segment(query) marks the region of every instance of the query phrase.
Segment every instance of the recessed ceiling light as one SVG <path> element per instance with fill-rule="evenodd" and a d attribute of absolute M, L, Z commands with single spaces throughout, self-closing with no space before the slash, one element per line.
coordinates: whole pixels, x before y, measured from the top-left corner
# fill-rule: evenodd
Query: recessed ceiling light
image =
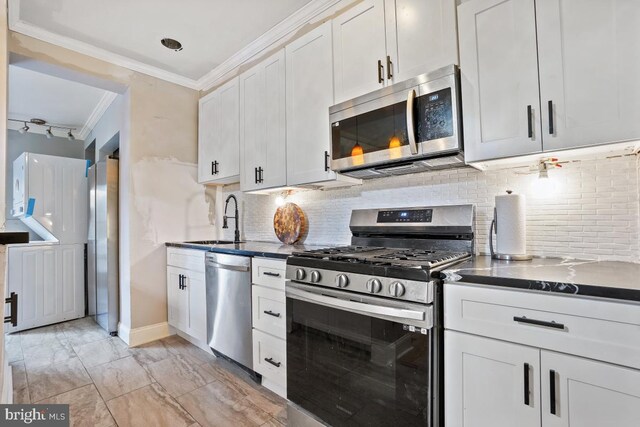
<path fill-rule="evenodd" d="M 182 48 L 182 44 L 178 41 L 174 39 L 170 38 L 164 38 L 161 40 L 161 44 L 167 48 L 176 51 L 180 51 L 184 48 Z"/>

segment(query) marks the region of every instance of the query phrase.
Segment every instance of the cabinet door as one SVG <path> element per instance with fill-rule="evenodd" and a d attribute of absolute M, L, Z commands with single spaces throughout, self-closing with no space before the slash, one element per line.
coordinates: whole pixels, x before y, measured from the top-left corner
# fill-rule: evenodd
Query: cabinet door
<path fill-rule="evenodd" d="M 200 99 L 199 105 L 198 124 L 198 179 L 200 183 L 208 182 L 214 179 L 214 167 L 213 163 L 215 160 L 215 146 L 217 142 L 216 124 L 218 110 L 217 108 L 218 102 L 217 94 L 213 93 L 205 98 Z"/>
<path fill-rule="evenodd" d="M 445 334 L 445 422 L 446 426 L 503 427 L 540 427 L 539 349 L 447 330 Z"/>
<path fill-rule="evenodd" d="M 260 64 L 241 75 L 239 80 L 240 90 L 240 136 L 241 158 L 241 191 L 247 191 L 254 190 L 260 187 L 257 177 L 257 167 L 265 163 L 266 157 L 266 149 L 264 137 L 264 119 L 262 107 L 265 88 L 264 75 L 264 67 Z"/>
<path fill-rule="evenodd" d="M 640 371 L 578 357 L 551 352 L 542 350 L 541 357 L 542 420 L 545 427 L 600 427 L 605 426 L 628 427 L 638 427 L 640 418 Z M 553 408 L 552 399 L 555 393 L 555 408 Z"/>
<path fill-rule="evenodd" d="M 331 22 L 326 22 L 293 42 L 286 46 L 286 100 L 287 180 L 288 185 L 307 184 L 335 179 L 335 174 L 329 169 L 330 155 L 330 126 L 328 109 L 333 103 L 333 63 Z"/>
<path fill-rule="evenodd" d="M 180 286 L 181 282 L 181 277 L 188 271 L 173 267 L 167 267 L 167 295 L 168 317 L 168 323 L 172 326 L 184 332 L 187 332 L 188 323 L 187 310 L 187 293 L 182 290 Z"/>
<path fill-rule="evenodd" d="M 392 82 L 400 82 L 424 73 L 452 64 L 458 64 L 458 49 L 456 27 L 456 0 L 385 0 L 385 8 L 387 53 L 390 57 Z"/>
<path fill-rule="evenodd" d="M 239 181 L 239 169 L 240 133 L 239 124 L 240 120 L 239 101 L 239 79 L 236 77 L 200 100 L 199 117 L 199 174 L 201 182 L 223 183 L 225 184 Z"/>
<path fill-rule="evenodd" d="M 365 0 L 333 20 L 333 47 L 334 59 L 335 99 L 336 103 L 342 102 L 367 93 L 384 86 L 386 82 L 386 60 L 385 37 L 384 0 Z"/>
<path fill-rule="evenodd" d="M 534 0 L 474 0 L 458 6 L 458 19 L 465 142 L 464 146 L 466 159 L 469 162 L 541 152 L 542 142 L 539 99 Z"/>
<path fill-rule="evenodd" d="M 240 76 L 240 101 L 241 165 L 241 191 L 247 191 L 272 188 L 286 185 L 286 144 L 285 97 L 285 57 L 283 49 Z"/>
<path fill-rule="evenodd" d="M 186 332 L 193 337 L 203 343 L 207 342 L 206 296 L 205 275 L 204 273 L 185 271 L 185 291 L 188 295 L 188 326 Z"/>
<path fill-rule="evenodd" d="M 541 0 L 536 2 L 540 72 L 544 149 L 551 150 L 636 139 L 640 138 L 640 79 L 640 3 L 636 0 Z"/>

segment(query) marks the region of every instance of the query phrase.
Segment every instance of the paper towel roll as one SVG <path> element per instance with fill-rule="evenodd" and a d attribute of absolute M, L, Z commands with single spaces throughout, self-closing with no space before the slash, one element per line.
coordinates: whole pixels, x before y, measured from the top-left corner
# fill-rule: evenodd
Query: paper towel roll
<path fill-rule="evenodd" d="M 496 253 L 506 255 L 522 255 L 526 254 L 526 200 L 524 195 L 514 194 L 504 194 L 495 197 L 496 215 Z"/>

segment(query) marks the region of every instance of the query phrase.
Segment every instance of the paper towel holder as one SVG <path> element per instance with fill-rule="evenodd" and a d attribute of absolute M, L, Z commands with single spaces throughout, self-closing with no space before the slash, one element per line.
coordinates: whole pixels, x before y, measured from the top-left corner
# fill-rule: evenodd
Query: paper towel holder
<path fill-rule="evenodd" d="M 509 261 L 526 261 L 531 260 L 534 256 L 527 254 L 501 254 L 494 251 L 493 237 L 494 233 L 497 233 L 497 211 L 494 206 L 494 217 L 491 223 L 489 233 L 490 254 L 492 259 L 502 260 Z M 512 193 L 511 190 L 507 190 L 508 195 Z"/>

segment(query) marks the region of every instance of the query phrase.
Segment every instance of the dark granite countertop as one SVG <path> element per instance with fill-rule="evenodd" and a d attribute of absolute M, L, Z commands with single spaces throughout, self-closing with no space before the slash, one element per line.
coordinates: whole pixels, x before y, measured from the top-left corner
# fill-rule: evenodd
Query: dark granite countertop
<path fill-rule="evenodd" d="M 300 245 L 285 245 L 280 243 L 253 241 L 247 241 L 237 244 L 200 244 L 185 242 L 167 242 L 166 246 L 178 247 L 192 249 L 203 250 L 209 252 L 223 253 L 235 255 L 258 257 L 264 257 L 284 259 L 288 257 L 295 251 L 299 251 L 322 248 L 326 246 Z"/>
<path fill-rule="evenodd" d="M 508 261 L 492 260 L 490 256 L 478 256 L 473 259 L 444 271 L 447 282 L 460 282 L 508 287 L 541 291 L 625 300 L 640 301 L 640 264 L 614 261 L 597 261 L 555 258 L 535 258 L 529 261 Z"/>

